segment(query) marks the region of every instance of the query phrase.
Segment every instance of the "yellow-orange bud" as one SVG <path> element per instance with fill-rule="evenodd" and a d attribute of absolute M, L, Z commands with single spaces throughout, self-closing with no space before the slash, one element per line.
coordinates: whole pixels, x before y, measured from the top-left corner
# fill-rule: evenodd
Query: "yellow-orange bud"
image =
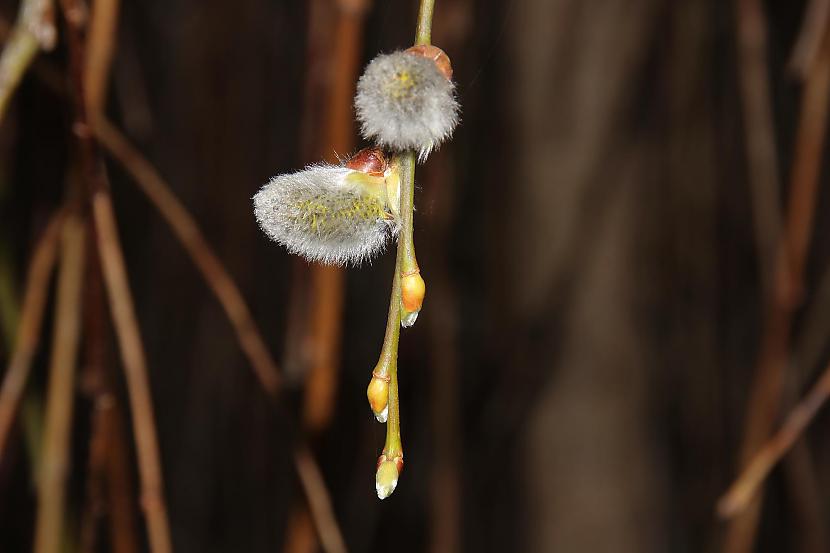
<path fill-rule="evenodd" d="M 403 327 L 409 327 L 414 323 L 421 309 L 425 295 L 425 283 L 419 272 L 416 272 L 402 276 L 401 279 L 401 306 L 402 308 L 401 319 Z"/>
<path fill-rule="evenodd" d="M 388 400 L 389 378 L 379 376 L 374 373 L 367 389 L 367 397 L 371 408 L 377 420 L 382 423 L 386 422 L 388 414 Z"/>
<path fill-rule="evenodd" d="M 382 500 L 391 495 L 394 491 L 403 468 L 403 456 L 400 454 L 390 460 L 386 453 L 383 453 L 378 460 L 376 475 L 376 490 L 378 497 Z"/>

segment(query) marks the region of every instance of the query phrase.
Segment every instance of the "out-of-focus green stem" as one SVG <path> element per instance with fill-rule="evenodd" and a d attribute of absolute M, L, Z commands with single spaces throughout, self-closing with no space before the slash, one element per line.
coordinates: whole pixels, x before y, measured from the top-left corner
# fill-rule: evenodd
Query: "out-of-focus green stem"
<path fill-rule="evenodd" d="M 80 340 L 81 308 L 83 299 L 85 228 L 83 220 L 78 215 L 68 218 L 62 230 L 61 243 L 61 258 L 58 277 L 52 349 L 51 354 L 43 445 L 43 456 L 38 483 L 38 506 L 35 529 L 34 551 L 38 553 L 59 553 L 66 528 L 65 522 L 68 469 L 70 461 L 71 431 L 78 349 Z"/>
<path fill-rule="evenodd" d="M 20 309 L 14 275 L 14 265 L 10 250 L 5 240 L 0 243 L 0 323 L 5 350 L 10 356 L 13 350 L 20 319 Z M 43 424 L 40 399 L 36 392 L 30 390 L 24 397 L 20 409 L 20 420 L 23 427 L 23 435 L 32 470 L 33 479 L 36 479 L 39 472 L 39 465 Z"/>
<path fill-rule="evenodd" d="M 7 352 L 11 352 L 15 339 L 16 329 L 18 325 L 19 315 L 19 307 L 15 288 L 14 275 L 14 265 L 12 259 L 10 250 L 6 241 L 2 240 L 0 243 L 0 327 L 2 327 L 2 335 L 6 346 L 8 347 Z"/>
<path fill-rule="evenodd" d="M 19 27 L 13 30 L 0 57 L 0 120 L 4 115 L 9 103 L 23 75 L 40 49 L 39 43 L 35 36 L 27 30 Z"/>
<path fill-rule="evenodd" d="M 41 48 L 48 50 L 54 47 L 56 33 L 53 18 L 53 6 L 51 0 L 23 0 L 20 5 L 18 18 L 0 55 L 0 121 L 4 115 L 9 103 L 23 76 Z"/>

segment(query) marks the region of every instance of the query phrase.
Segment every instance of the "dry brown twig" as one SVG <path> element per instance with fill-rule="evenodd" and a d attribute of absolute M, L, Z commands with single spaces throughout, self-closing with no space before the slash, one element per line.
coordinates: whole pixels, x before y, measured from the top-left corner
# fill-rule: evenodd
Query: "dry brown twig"
<path fill-rule="evenodd" d="M 276 399 L 281 391 L 279 371 L 238 288 L 205 239 L 193 217 L 173 194 L 169 187 L 156 170 L 109 121 L 102 117 L 96 121 L 95 132 L 104 147 L 123 165 L 154 204 L 171 227 L 222 305 L 235 329 L 239 342 L 263 388 L 272 399 Z M 321 509 L 322 505 L 330 504 L 324 481 L 313 457 L 308 453 L 306 457 L 296 457 L 295 462 L 302 486 L 308 499 L 315 525 L 321 534 L 341 536 L 338 541 L 342 542 L 342 534 L 333 515 L 328 515 L 326 509 Z M 300 466 L 298 459 L 304 459 L 313 466 L 315 470 L 307 470 Z M 324 547 L 333 541 L 323 542 Z M 326 549 L 329 553 L 338 551 Z"/>
<path fill-rule="evenodd" d="M 75 377 L 80 330 L 81 299 L 84 273 L 84 223 L 77 214 L 71 214 L 63 225 L 61 240 L 61 261 L 58 280 L 55 318 L 45 426 L 43 455 L 38 480 L 38 506 L 34 549 L 35 553 L 58 553 L 61 549 L 61 540 L 63 529 L 66 487 L 75 385 Z"/>
<path fill-rule="evenodd" d="M 748 465 L 719 501 L 718 509 L 722 516 L 731 516 L 742 511 L 750 503 L 765 479 L 778 461 L 784 456 L 803 433 L 818 411 L 830 396 L 830 366 L 828 366 L 818 381 L 803 400 L 791 411 L 778 431 L 754 456 Z"/>
<path fill-rule="evenodd" d="M 120 0 L 96 0 L 91 15 L 87 40 L 86 62 L 84 89 L 88 113 L 92 115 L 104 112 L 114 48 L 120 4 Z"/>
<path fill-rule="evenodd" d="M 830 96 L 830 42 L 827 37 L 828 27 L 824 27 L 824 42 L 819 55 L 809 69 L 804 87 L 801 112 L 792 174 L 786 243 L 782 246 L 781 263 L 787 265 L 789 281 L 782 283 L 780 302 L 785 304 L 789 316 L 795 307 L 801 292 L 804 266 L 809 244 L 826 128 L 828 103 Z M 720 514 L 726 517 L 738 515 L 751 506 L 764 479 L 774 465 L 793 444 L 826 399 L 830 382 L 830 367 L 812 390 L 787 418 L 781 430 L 763 445 L 759 444 L 753 450 L 742 473 L 720 501 L 718 507 Z M 779 361 L 786 366 L 786 357 Z"/>
<path fill-rule="evenodd" d="M 141 501 L 146 517 L 150 546 L 153 553 L 170 553 L 172 549 L 168 517 L 163 495 L 163 481 L 159 450 L 155 427 L 152 400 L 149 386 L 147 365 L 130 289 L 106 175 L 87 116 L 84 88 L 85 81 L 84 72 L 85 48 L 83 33 L 86 13 L 82 4 L 74 0 L 62 0 L 61 5 L 65 18 L 70 57 L 70 72 L 75 110 L 75 131 L 81 156 L 83 174 L 87 182 L 103 275 L 126 378 L 131 408 L 141 486 Z"/>
<path fill-rule="evenodd" d="M 791 72 L 801 80 L 805 80 L 810 69 L 814 64 L 820 53 L 824 35 L 830 16 L 830 0 L 810 0 L 804 13 L 802 30 L 799 34 L 788 65 Z"/>
<path fill-rule="evenodd" d="M 154 424 L 152 402 L 147 373 L 147 366 L 128 282 L 123 256 L 117 234 L 117 228 L 110 198 L 108 192 L 98 191 L 92 198 L 94 219 L 98 233 L 98 246 L 101 254 L 102 266 L 114 323 L 125 371 L 131 407 L 141 483 L 141 503 L 147 517 L 151 548 L 154 553 L 170 553 L 172 549 L 168 519 L 163 494 L 163 482 L 159 450 Z"/>
<path fill-rule="evenodd" d="M 277 365 L 270 353 L 239 289 L 205 238 L 194 218 L 173 193 L 171 189 L 155 168 L 103 114 L 96 114 L 93 131 L 103 147 L 123 166 L 165 219 L 195 264 L 224 309 L 235 331 L 241 347 L 266 394 L 276 400 L 281 391 L 281 376 Z M 320 506 L 331 503 L 320 471 L 312 456 L 308 455 L 295 457 L 295 463 L 301 483 L 310 505 L 315 524 L 321 535 L 338 536 L 342 544 L 342 534 L 333 515 L 329 516 Z M 303 469 L 299 463 L 300 458 L 311 464 L 314 470 Z M 330 553 L 336 553 L 338 549 L 326 550 Z M 338 541 L 327 540 L 323 545 Z"/>
<path fill-rule="evenodd" d="M 157 171 L 107 119 L 100 115 L 95 121 L 94 132 L 104 148 L 125 168 L 170 226 L 198 268 L 230 319 L 244 353 L 249 360 L 260 383 L 269 395 L 274 396 L 279 392 L 281 381 L 279 371 L 252 317 L 245 301 L 234 281 L 208 243 L 195 220 L 174 194 Z"/>
<path fill-rule="evenodd" d="M 294 457 L 297 470 L 302 486 L 306 492 L 309 508 L 318 533 L 323 550 L 328 553 L 346 553 L 347 549 L 334 514 L 329 494 L 325 487 L 322 475 L 307 446 L 301 445 L 295 449 Z"/>
<path fill-rule="evenodd" d="M 135 522 L 135 504 L 126 434 L 122 412 L 105 352 L 106 334 L 106 309 L 99 257 L 93 246 L 90 256 L 90 271 L 87 279 L 85 302 L 85 338 L 87 342 L 83 380 L 85 390 L 92 404 L 86 501 L 81 524 L 81 547 L 83 551 L 96 551 L 99 537 L 99 522 L 103 519 L 108 520 L 111 547 L 115 553 L 135 553 L 140 543 Z M 120 0 L 95 0 L 91 14 L 87 39 L 85 84 L 86 106 L 90 114 L 103 112 L 105 108 Z"/>
<path fill-rule="evenodd" d="M 822 94 L 826 104 L 826 91 L 820 92 L 822 78 L 816 72 L 822 63 L 813 64 L 805 87 L 796 153 L 790 183 L 786 225 L 782 231 L 770 213 L 770 206 L 756 212 L 756 218 L 764 278 L 765 320 L 758 362 L 749 396 L 744 436 L 740 452 L 741 465 L 747 468 L 772 432 L 779 412 L 791 347 L 790 338 L 793 317 L 801 293 L 803 272 L 815 205 L 817 170 L 814 146 L 820 151 L 824 124 L 823 107 L 817 113 L 813 98 Z M 774 179 L 776 165 L 766 67 L 766 24 L 762 4 L 757 0 L 737 0 L 737 16 L 743 78 L 742 91 L 744 100 L 750 173 L 757 205 L 770 203 L 775 197 L 775 191 L 760 183 Z M 720 516 L 732 516 L 724 544 L 724 551 L 738 553 L 751 551 L 761 510 L 762 496 L 760 491 L 744 495 L 739 507 L 734 496 L 718 504 Z M 775 242 L 774 255 L 766 254 L 770 238 Z"/>
<path fill-rule="evenodd" d="M 205 239 L 195 220 L 177 198 L 157 171 L 102 113 L 89 113 L 88 124 L 92 125 L 91 131 L 105 149 L 121 163 L 170 225 L 225 310 L 236 333 L 241 346 L 264 390 L 273 400 L 279 396 L 281 379 L 277 364 L 273 360 L 242 296 L 232 278 Z M 304 461 L 315 469 L 309 470 L 296 464 L 300 480 L 312 508 L 312 516 L 319 532 L 332 536 L 342 536 L 335 519 L 320 510 L 322 505 L 331 504 L 322 476 L 312 456 L 308 453 Z M 72 0 L 62 0 L 68 19 L 74 20 L 74 24 L 82 24 L 86 12 L 78 8 Z M 144 486 L 143 499 L 145 511 L 158 505 L 158 495 L 152 490 L 160 490 L 160 486 Z M 57 94 L 66 94 L 55 79 L 43 79 Z M 106 217 L 107 206 L 97 208 Z M 163 527 L 168 528 L 165 511 Z M 82 126 L 77 128 L 82 134 L 87 127 Z M 322 542 L 331 544 L 331 538 Z"/>
<path fill-rule="evenodd" d="M 280 393 L 280 378 L 277 366 L 269 352 L 238 288 L 205 239 L 193 217 L 173 194 L 169 187 L 156 170 L 111 123 L 102 117 L 96 121 L 95 132 L 104 148 L 125 167 L 170 225 L 225 310 L 236 332 L 241 346 L 266 393 L 273 399 L 277 399 Z M 312 517 L 320 534 L 343 536 L 336 521 L 322 506 L 330 503 L 324 481 L 313 457 L 309 454 L 295 457 L 295 464 L 311 510 Z M 312 464 L 314 471 L 300 466 L 299 460 Z M 327 550 L 328 553 L 335 553 L 339 550 Z M 325 542 L 320 538 L 324 546 L 332 541 Z"/>
<path fill-rule="evenodd" d="M 26 384 L 34 355 L 38 345 L 45 304 L 48 296 L 48 287 L 55 262 L 57 246 L 64 217 L 63 212 L 58 212 L 52 218 L 35 246 L 27 277 L 15 347 L 8 366 L 4 374 L 2 386 L 0 390 L 0 458 L 3 457 L 5 444 Z"/>
<path fill-rule="evenodd" d="M 776 247 L 782 231 L 782 225 L 779 207 L 780 184 L 778 180 L 778 164 L 775 146 L 775 133 L 770 95 L 769 78 L 766 60 L 766 22 L 760 0 L 737 0 L 738 46 L 741 96 L 749 184 L 752 191 L 753 212 L 757 246 L 760 260 L 763 289 L 766 296 L 770 295 L 775 285 L 774 280 Z"/>

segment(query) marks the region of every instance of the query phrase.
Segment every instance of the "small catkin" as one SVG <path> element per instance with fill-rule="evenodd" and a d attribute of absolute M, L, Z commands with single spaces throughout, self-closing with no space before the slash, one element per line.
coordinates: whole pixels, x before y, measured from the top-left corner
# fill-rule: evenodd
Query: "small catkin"
<path fill-rule="evenodd" d="M 355 102 L 356 113 L 364 138 L 374 140 L 382 146 L 398 151 L 413 149 L 418 151 L 421 160 L 425 159 L 433 149 L 450 137 L 459 120 L 459 105 L 455 97 L 454 85 L 441 71 L 433 60 L 409 52 L 399 51 L 389 54 L 381 54 L 371 61 L 358 81 Z"/>
<path fill-rule="evenodd" d="M 260 226 L 267 235 L 292 253 L 300 255 L 311 261 L 334 265 L 358 265 L 383 251 L 390 236 L 397 232 L 397 225 L 389 215 L 383 197 L 372 193 L 362 183 L 363 174 L 341 166 L 314 165 L 302 171 L 273 177 L 253 198 L 255 215 Z"/>

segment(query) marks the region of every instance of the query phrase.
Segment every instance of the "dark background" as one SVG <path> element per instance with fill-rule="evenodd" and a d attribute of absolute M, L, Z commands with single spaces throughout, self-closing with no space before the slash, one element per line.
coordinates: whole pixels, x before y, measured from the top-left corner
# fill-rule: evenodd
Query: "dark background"
<path fill-rule="evenodd" d="M 406 468 L 394 496 L 380 503 L 373 492 L 374 463 L 385 437 L 366 405 L 365 388 L 382 342 L 393 262 L 392 254 L 347 272 L 336 399 L 328 427 L 310 436 L 349 551 L 697 552 L 721 550 L 725 526 L 715 515 L 715 502 L 735 476 L 748 395 L 760 346 L 764 311 L 739 82 L 737 3 L 709 0 L 437 0 L 433 38 L 452 58 L 464 118 L 453 139 L 417 171 L 415 238 L 428 293 L 418 324 L 402 333 L 399 365 Z M 303 268 L 258 230 L 249 199 L 268 178 L 319 159 L 318 129 L 326 124 L 310 104 L 312 2 L 185 0 L 146 0 L 122 5 L 108 106 L 110 116 L 159 170 L 194 216 L 240 287 L 272 351 L 287 370 L 284 407 L 300 414 L 305 379 L 302 364 L 290 362 L 290 299 L 302 293 Z M 274 407 L 254 377 L 220 306 L 163 220 L 117 164 L 107 163 L 117 217 L 148 359 L 173 540 L 179 552 L 258 552 L 315 550 L 285 547 L 303 500 L 291 456 L 299 420 Z M 0 236 L 19 290 L 34 240 L 62 197 L 69 158 L 71 107 L 35 74 L 26 76 L 0 129 Z M 821 412 L 806 436 L 806 468 L 775 470 L 768 482 L 756 551 L 827 551 L 830 491 L 828 416 Z M 802 86 L 786 67 L 804 16 L 805 2 L 766 2 L 769 79 L 783 213 L 793 158 Z M 787 370 L 785 405 L 790 406 L 816 379 L 828 357 L 829 327 L 805 322 L 830 307 L 819 293 L 829 251 L 826 179 L 822 173 L 804 295 L 792 332 L 796 362 Z M 0 464 L 0 552 L 30 551 L 36 504 L 25 434 L 19 425 Z M 360 62 L 412 43 L 417 5 L 413 0 L 376 0 L 363 21 Z M 86 467 L 90 435 L 90 402 L 80 383 L 74 416 L 67 531 L 77 534 L 87 498 Z M 51 319 L 48 315 L 28 396 L 43 398 Z M 106 349 L 125 416 L 129 416 L 115 340 Z M 62 43 L 35 66 L 66 73 L 66 46 Z M 5 1 L 2 16 L 13 22 L 16 3 Z M 332 1 L 315 0 L 318 10 L 337 10 Z M 139 540 L 146 535 L 136 507 Z M 104 535 L 97 550 L 109 551 Z"/>

